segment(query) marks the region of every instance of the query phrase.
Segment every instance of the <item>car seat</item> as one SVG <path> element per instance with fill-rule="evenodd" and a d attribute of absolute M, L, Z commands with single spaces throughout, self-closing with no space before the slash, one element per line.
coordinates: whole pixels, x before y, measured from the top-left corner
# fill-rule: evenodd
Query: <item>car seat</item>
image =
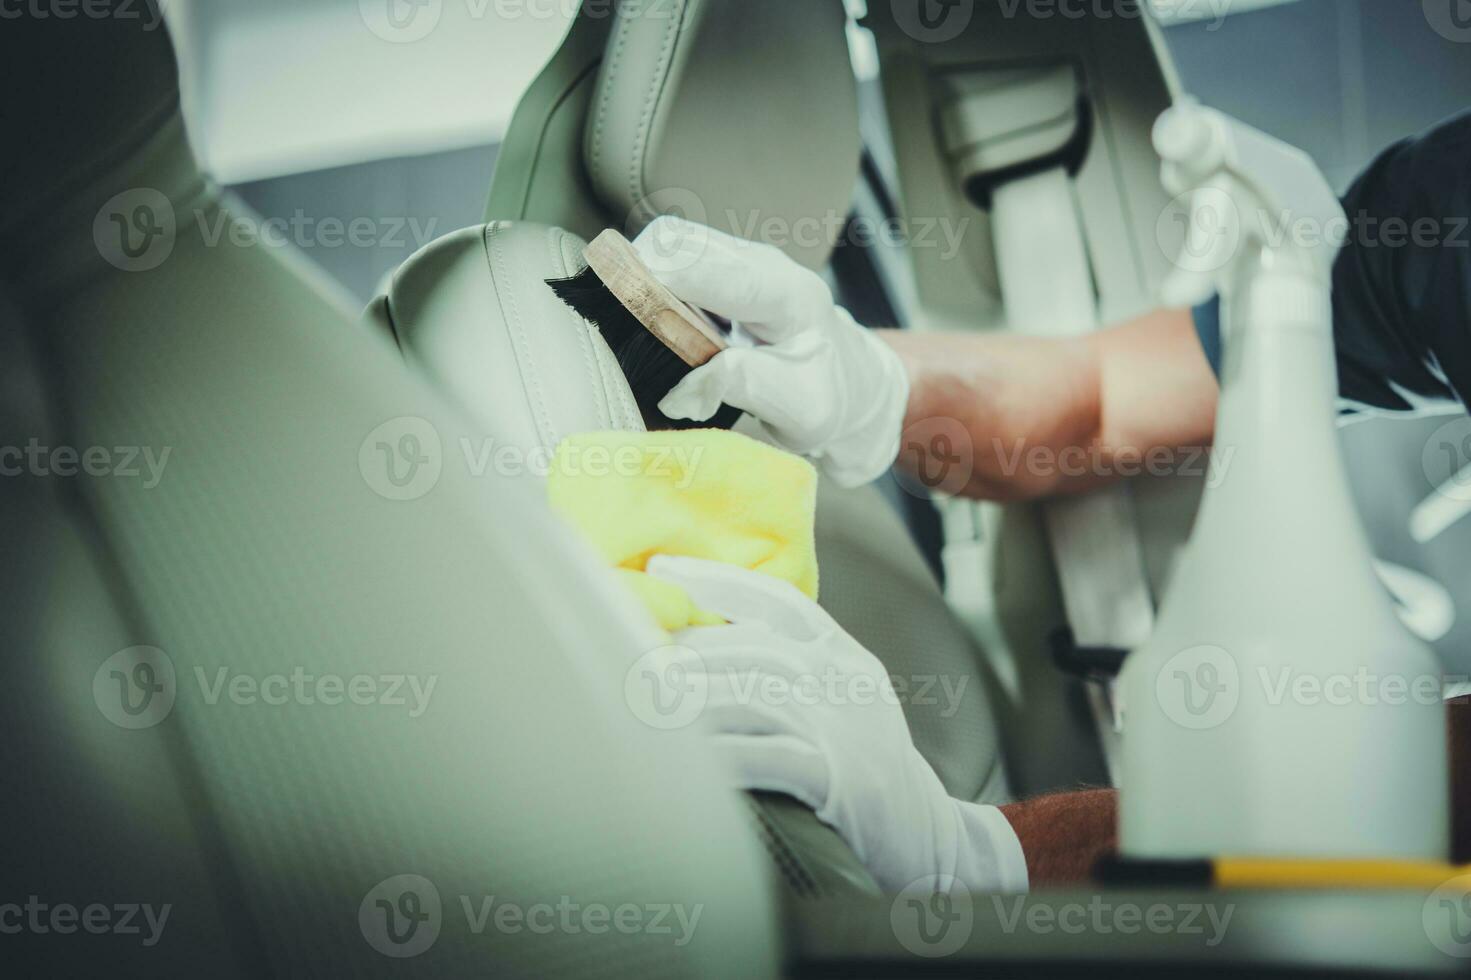
<path fill-rule="evenodd" d="M 639 426 L 625 383 L 605 346 L 588 325 L 557 303 L 543 281 L 577 271 L 583 241 L 611 224 L 633 234 L 656 215 L 674 209 L 739 234 L 752 217 L 794 228 L 831 227 L 849 211 L 859 161 L 855 85 L 844 32 L 846 14 L 840 2 L 681 2 L 623 5 L 611 20 L 593 4 L 576 19 L 563 49 L 523 100 L 504 147 L 491 192 L 491 223 L 430 246 L 405 264 L 374 315 L 397 335 L 406 353 L 485 426 L 512 444 L 550 450 L 557 439 L 583 429 Z M 917 745 L 955 797 L 990 803 L 1010 801 L 985 658 L 944 602 L 938 585 L 899 515 L 874 487 L 845 492 L 824 480 L 819 490 L 818 545 L 824 607 L 915 691 L 904 706 Z M 833 242 L 789 242 L 793 256 L 817 268 L 825 264 Z M 557 79 L 571 78 L 571 90 L 557 91 Z"/>
<path fill-rule="evenodd" d="M 15 152 L 0 159 L 0 446 L 5 447 L 0 516 L 6 613 L 0 623 L 6 714 L 6 897 L 120 910 L 143 903 L 171 907 L 159 942 L 122 930 L 28 928 L 5 937 L 6 967 L 17 975 L 169 975 L 628 975 L 771 975 L 776 968 L 772 895 L 750 819 L 691 737 L 648 730 L 622 703 L 623 673 L 660 638 L 524 484 L 471 474 L 454 452 L 479 431 L 323 291 L 303 261 L 227 231 L 257 220 L 198 173 L 178 111 L 177 72 L 168 38 L 141 18 L 88 17 L 9 20 L 0 35 L 5 127 Z M 692 941 L 655 929 L 505 929 L 479 916 L 496 904 L 700 909 Z M 387 687 L 393 678 L 438 679 L 416 716 Z M 294 674 L 339 681 L 294 689 Z M 149 475 L 139 451 L 166 462 Z"/>
<path fill-rule="evenodd" d="M 1159 229 L 1170 227 L 1149 126 L 1177 90 L 1172 67 L 1143 6 L 1071 18 L 1017 18 L 978 4 L 870 4 L 864 23 L 874 31 L 892 147 L 897 215 L 912 221 L 946 221 L 964 232 L 959 251 L 904 249 L 909 325 L 917 329 L 1040 329 L 1029 320 L 1067 319 L 1074 311 L 1049 309 L 1063 299 L 1105 323 L 1146 309 L 1171 259 Z M 853 200 L 860 155 L 857 103 L 842 2 L 675 0 L 667 4 L 588 5 L 520 105 L 501 148 L 487 218 L 538 221 L 590 237 L 609 225 L 635 235 L 656 213 L 677 213 L 780 246 L 813 268 L 824 267 Z M 1114 658 L 1146 632 L 1198 500 L 1201 479 L 1185 476 L 1131 481 L 1098 500 L 1007 507 L 941 498 L 948 611 L 933 610 L 927 590 L 905 591 L 899 604 L 971 636 L 967 655 L 996 679 L 986 725 L 1002 732 L 1009 786 L 1023 795 L 1110 782 L 1107 754 L 1117 735 L 1105 687 L 1082 678 L 1091 652 Z M 900 674 L 909 671 L 904 651 L 937 648 L 918 623 L 895 624 L 882 591 L 896 554 L 914 555 L 907 542 L 866 560 L 850 577 L 872 602 L 856 602 L 843 621 Z M 847 514 L 824 529 L 856 542 L 885 510 L 877 494 L 824 489 L 827 514 Z M 997 187 L 1015 220 L 1005 227 L 991 219 Z M 829 236 L 816 241 L 795 232 L 816 227 Z M 1005 298 L 997 255 L 1008 260 Z M 1052 527 L 1054 510 L 1069 527 Z"/>

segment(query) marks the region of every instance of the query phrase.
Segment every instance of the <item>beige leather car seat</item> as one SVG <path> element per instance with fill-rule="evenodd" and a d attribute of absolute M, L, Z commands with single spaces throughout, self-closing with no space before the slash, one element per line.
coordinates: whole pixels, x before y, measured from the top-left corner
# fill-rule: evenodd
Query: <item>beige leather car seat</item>
<path fill-rule="evenodd" d="M 560 303 L 544 281 L 572 275 L 582 267 L 582 240 L 563 230 L 527 222 L 497 222 L 448 235 L 411 258 L 395 275 L 390 292 L 375 307 L 412 362 L 444 389 L 492 437 L 479 456 L 541 461 L 541 466 L 518 467 L 516 474 L 539 490 L 546 461 L 562 438 L 584 431 L 644 428 L 625 378 L 598 330 Z M 904 680 L 904 706 L 918 746 L 957 796 L 990 801 L 1004 795 L 1004 778 L 989 712 L 987 681 L 961 629 L 946 613 L 934 581 L 896 512 L 874 491 L 846 492 L 824 485 L 819 496 L 818 550 L 822 573 L 822 604 Z"/>
<path fill-rule="evenodd" d="M 5 703 L 5 900 L 107 907 L 115 925 L 128 904 L 170 908 L 162 934 L 27 929 L 4 937 L 5 970 L 18 975 L 528 975 L 744 976 L 775 973 L 774 916 L 758 842 L 738 797 L 721 787 L 697 741 L 643 726 L 623 702 L 624 672 L 659 638 L 523 484 L 467 471 L 455 448 L 481 431 L 406 368 L 392 348 L 326 299 L 294 255 L 205 234 L 219 223 L 257 220 L 200 176 L 184 136 L 170 42 L 139 17 L 8 20 L 0 35 L 0 90 L 13 151 L 0 155 L 0 448 L 68 449 L 91 461 L 85 473 L 60 452 L 5 453 L 0 492 L 0 541 L 5 550 L 0 670 Z M 493 905 L 676 906 L 701 916 L 690 940 L 656 929 L 501 929 L 477 916 Z M 385 677 L 438 680 L 416 715 L 406 687 L 390 695 Z M 412 459 L 386 470 L 379 446 L 403 449 L 405 432 L 422 438 Z M 344 689 L 275 687 L 297 672 L 340 679 Z M 149 481 L 140 448 L 167 462 Z M 409 461 L 436 478 L 401 481 Z"/>
<path fill-rule="evenodd" d="M 498 470 L 500 478 L 518 480 L 534 494 L 544 493 L 544 477 L 554 449 L 567 436 L 588 431 L 642 431 L 645 425 L 621 369 L 597 329 L 562 304 L 545 284 L 546 279 L 569 277 L 582 267 L 582 241 L 564 230 L 526 222 L 499 222 L 462 230 L 436 241 L 406 262 L 394 276 L 390 292 L 375 304 L 374 320 L 397 337 L 407 360 L 458 403 L 487 436 L 472 454 Z M 765 794 L 757 798 L 754 811 L 762 836 L 788 894 L 809 899 L 878 890 L 871 877 L 840 837 L 793 800 Z M 569 608 L 577 608 L 580 598 L 568 591 Z"/>
<path fill-rule="evenodd" d="M 855 79 L 845 34 L 846 14 L 842 0 L 674 0 L 661 4 L 621 3 L 614 17 L 584 9 L 561 48 L 523 99 L 500 152 L 487 210 L 490 220 L 531 221 L 589 238 L 611 225 L 633 236 L 658 213 L 679 213 L 745 237 L 760 234 L 813 268 L 824 267 L 855 195 L 860 152 Z M 1007 802 L 1009 794 L 984 656 L 949 609 L 902 519 L 875 488 L 844 491 L 824 482 L 819 501 L 819 543 L 824 605 L 917 694 L 905 707 L 917 744 L 955 796 L 990 803 Z M 445 346 L 431 368 L 453 386 L 462 403 L 489 396 L 471 375 L 491 369 L 462 364 Z M 564 316 L 542 328 L 569 329 Z M 519 290 L 536 289 L 537 282 L 518 282 Z"/>

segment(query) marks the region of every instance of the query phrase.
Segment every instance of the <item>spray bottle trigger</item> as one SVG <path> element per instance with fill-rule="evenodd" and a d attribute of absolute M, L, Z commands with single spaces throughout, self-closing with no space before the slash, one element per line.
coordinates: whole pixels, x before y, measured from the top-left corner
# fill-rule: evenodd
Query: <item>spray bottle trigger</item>
<path fill-rule="evenodd" d="M 1222 173 L 1189 192 L 1189 205 L 1183 217 L 1186 224 L 1183 244 L 1162 287 L 1162 300 L 1169 307 L 1197 306 L 1229 288 L 1232 264 L 1238 256 L 1243 236 L 1241 217 L 1230 188 L 1230 178 Z"/>

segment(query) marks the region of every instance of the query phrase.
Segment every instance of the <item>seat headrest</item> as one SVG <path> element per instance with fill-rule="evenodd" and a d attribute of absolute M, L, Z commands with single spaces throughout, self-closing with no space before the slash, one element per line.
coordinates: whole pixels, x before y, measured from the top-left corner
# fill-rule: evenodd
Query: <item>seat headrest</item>
<path fill-rule="evenodd" d="M 658 3 L 628 0 L 620 5 L 600 71 L 585 132 L 584 159 L 595 190 L 610 213 L 626 217 L 630 237 L 660 213 L 675 213 L 744 237 L 771 242 L 814 269 L 825 265 L 851 206 L 861 156 L 856 83 L 846 38 L 846 13 L 841 0 L 674 0 Z"/>
<path fill-rule="evenodd" d="M 28 222 L 82 185 L 135 154 L 179 109 L 178 71 L 174 52 L 155 0 L 101 0 L 73 17 L 28 15 L 6 20 L 0 34 L 0 97 L 9 151 L 0 155 L 0 230 Z"/>
<path fill-rule="evenodd" d="M 0 277 L 30 304 L 62 301 L 99 277 L 121 270 L 129 273 L 154 272 L 172 252 L 188 216 L 199 208 L 208 188 L 188 142 L 181 111 L 178 64 L 157 0 L 99 0 L 71 17 L 33 13 L 5 21 L 0 34 L 0 115 L 17 152 L 0 154 Z"/>
<path fill-rule="evenodd" d="M 583 240 L 560 229 L 526 222 L 496 222 L 447 235 L 413 255 L 396 273 L 388 295 L 374 304 L 373 313 L 392 331 L 409 360 L 419 365 L 497 441 L 497 447 L 532 460 L 532 470 L 568 435 L 591 431 L 644 429 L 642 419 L 628 383 L 600 332 L 563 304 L 545 283 L 547 279 L 571 277 L 583 268 Z"/>

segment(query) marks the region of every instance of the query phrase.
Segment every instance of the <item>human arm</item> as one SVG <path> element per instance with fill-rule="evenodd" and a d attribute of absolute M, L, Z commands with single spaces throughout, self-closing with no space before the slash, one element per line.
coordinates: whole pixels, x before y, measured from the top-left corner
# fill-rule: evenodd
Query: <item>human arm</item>
<path fill-rule="evenodd" d="M 1089 881 L 1100 860 L 1112 854 L 1117 847 L 1117 792 L 1110 788 L 1053 794 L 999 807 L 1016 832 L 1025 856 L 1029 880 L 1033 888 L 1073 885 Z"/>
<path fill-rule="evenodd" d="M 689 375 L 660 404 L 668 416 L 704 421 L 726 403 L 755 415 L 779 445 L 815 459 L 836 481 L 849 486 L 876 480 L 896 462 L 905 430 L 936 418 L 952 419 L 966 431 L 973 476 L 965 486 L 945 489 L 991 499 L 1020 499 L 1085 490 L 1102 482 L 1116 465 L 1159 446 L 1177 448 L 1207 445 L 1213 425 L 1217 387 L 1186 310 L 1149 314 L 1119 327 L 1072 339 L 1039 339 L 1010 334 L 939 334 L 865 330 L 837 306 L 822 279 L 768 245 L 745 242 L 690 222 L 664 218 L 653 223 L 634 243 L 653 272 L 683 300 L 739 322 L 765 343 L 754 348 L 732 348 Z M 1098 465 L 1043 470 L 1013 463 L 1017 452 L 1045 452 L 1057 460 L 1066 450 Z M 904 465 L 922 467 L 929 447 L 916 443 Z"/>
<path fill-rule="evenodd" d="M 900 355 L 911 383 L 905 431 L 923 432 L 926 419 L 955 419 L 967 432 L 972 462 L 968 484 L 944 489 L 983 499 L 1016 500 L 1088 491 L 1155 448 L 1208 447 L 1214 430 L 1218 387 L 1187 309 L 1151 313 L 1119 326 L 1074 338 L 1041 338 L 1008 334 L 939 334 L 884 331 L 879 335 Z M 902 467 L 922 474 L 934 448 L 922 439 L 905 439 L 900 458 Z M 1027 463 L 1032 452 L 1049 461 L 1065 460 L 1070 452 L 1080 464 L 1035 466 Z"/>

